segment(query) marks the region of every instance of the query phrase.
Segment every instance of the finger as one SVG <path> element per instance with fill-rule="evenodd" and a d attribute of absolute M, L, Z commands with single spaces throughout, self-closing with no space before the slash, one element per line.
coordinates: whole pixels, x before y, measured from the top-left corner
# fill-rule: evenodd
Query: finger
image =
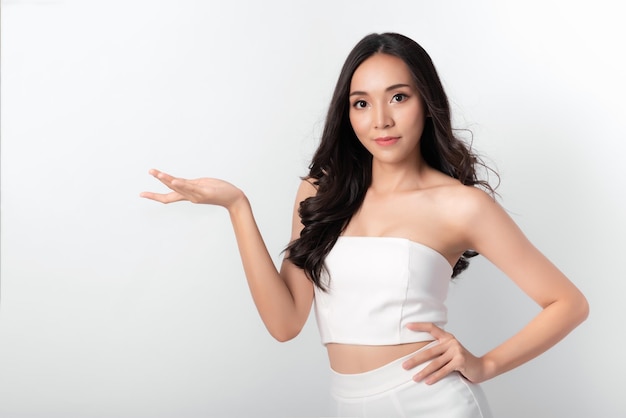
<path fill-rule="evenodd" d="M 446 355 L 441 355 L 433 360 L 429 363 L 425 365 L 425 367 L 413 376 L 413 380 L 417 381 L 421 381 L 429 377 L 434 374 L 439 370 L 449 365 L 450 361 L 449 357 L 445 356 Z"/>
<path fill-rule="evenodd" d="M 450 374 L 457 371 L 448 363 L 447 365 L 441 368 L 423 380 L 426 385 L 431 385 L 436 383 Z"/>
<path fill-rule="evenodd" d="M 171 188 L 171 185 L 173 181 L 177 179 L 177 178 L 169 174 L 160 171 L 155 169 L 152 169 L 148 172 L 160 181 L 167 186 Z"/>
<path fill-rule="evenodd" d="M 156 201 L 163 203 L 171 203 L 183 200 L 186 200 L 182 195 L 176 192 L 172 192 L 165 194 L 149 192 L 141 192 L 140 197 Z"/>
<path fill-rule="evenodd" d="M 147 172 L 151 175 L 155 177 L 157 177 L 162 174 L 164 175 L 168 175 L 168 174 L 164 172 L 157 169 L 152 168 Z"/>
<path fill-rule="evenodd" d="M 156 169 L 150 169 L 148 172 L 149 174 L 158 179 L 160 178 L 158 177 L 165 175 L 167 176 L 167 174 Z"/>
<path fill-rule="evenodd" d="M 443 347 L 439 345 L 435 345 L 437 346 L 420 351 L 415 355 L 403 362 L 402 367 L 407 370 L 414 368 L 421 364 L 434 359 L 442 355 L 446 351 Z"/>
<path fill-rule="evenodd" d="M 429 322 L 411 322 L 406 325 L 406 327 L 414 331 L 429 331 L 436 327 L 433 323 Z"/>
<path fill-rule="evenodd" d="M 182 178 L 178 178 L 157 170 L 151 170 L 154 174 L 156 178 L 173 191 L 177 193 L 177 195 L 169 195 L 164 203 L 169 203 L 177 201 L 184 200 L 195 202 L 197 197 L 198 188 L 194 180 L 190 180 Z"/>
<path fill-rule="evenodd" d="M 415 322 L 407 324 L 407 328 L 413 331 L 430 333 L 435 339 L 440 339 L 444 337 L 447 333 L 443 330 L 432 323 L 426 322 Z"/>

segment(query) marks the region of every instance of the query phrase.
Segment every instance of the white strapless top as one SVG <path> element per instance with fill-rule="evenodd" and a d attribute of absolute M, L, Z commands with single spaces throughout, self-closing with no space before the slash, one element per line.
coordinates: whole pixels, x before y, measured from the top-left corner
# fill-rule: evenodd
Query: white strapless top
<path fill-rule="evenodd" d="M 315 287 L 315 312 L 322 342 L 363 345 L 390 345 L 433 340 L 429 333 L 411 331 L 405 327 L 409 322 L 431 322 L 442 328 L 447 323 L 447 310 L 445 303 L 453 268 L 444 256 L 430 247 L 404 238 L 340 236 L 324 262 L 331 278 L 324 277 L 328 291 L 324 292 Z"/>

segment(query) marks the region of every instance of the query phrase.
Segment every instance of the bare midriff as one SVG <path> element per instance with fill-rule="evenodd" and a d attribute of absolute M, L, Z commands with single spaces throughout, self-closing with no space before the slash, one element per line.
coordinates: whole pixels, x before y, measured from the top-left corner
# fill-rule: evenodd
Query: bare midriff
<path fill-rule="evenodd" d="M 416 351 L 430 343 L 431 341 L 420 342 L 396 345 L 372 346 L 374 345 L 357 345 L 330 343 L 326 344 L 330 362 L 330 366 L 336 373 L 349 374 L 362 373 L 373 370 L 393 361 Z"/>

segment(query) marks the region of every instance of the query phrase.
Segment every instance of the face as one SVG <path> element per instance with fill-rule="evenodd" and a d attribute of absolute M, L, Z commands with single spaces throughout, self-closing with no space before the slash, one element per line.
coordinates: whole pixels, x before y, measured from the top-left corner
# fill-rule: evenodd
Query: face
<path fill-rule="evenodd" d="M 423 131 L 425 119 L 424 105 L 407 66 L 399 57 L 378 53 L 365 60 L 355 71 L 351 80 L 349 101 L 350 106 L 349 115 L 352 127 L 359 140 L 372 155 L 375 161 L 394 164 L 407 163 L 417 164 L 420 156 L 419 141 Z"/>

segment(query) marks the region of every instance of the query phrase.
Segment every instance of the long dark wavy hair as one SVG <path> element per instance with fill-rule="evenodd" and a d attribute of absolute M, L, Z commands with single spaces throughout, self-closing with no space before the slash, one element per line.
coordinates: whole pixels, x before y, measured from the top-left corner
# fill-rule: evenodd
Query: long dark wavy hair
<path fill-rule="evenodd" d="M 428 113 L 420 142 L 421 154 L 428 165 L 458 180 L 465 185 L 478 185 L 493 194 L 493 190 L 489 183 L 478 178 L 476 167 L 485 165 L 453 131 L 448 100 L 431 58 L 421 46 L 408 37 L 395 33 L 369 34 L 359 42 L 349 54 L 340 73 L 328 111 L 320 144 L 313 157 L 307 178 L 317 187 L 317 194 L 300 202 L 299 213 L 303 227 L 300 236 L 287 246 L 288 259 L 304 270 L 308 278 L 320 289 L 326 290 L 326 284 L 321 282 L 325 258 L 355 213 L 361 206 L 372 179 L 372 157 L 356 137 L 349 119 L 349 89 L 354 72 L 366 59 L 377 53 L 383 53 L 400 58 L 407 64 Z M 476 252 L 467 250 L 453 268 L 453 278 L 469 266 L 468 258 L 475 256 Z"/>

